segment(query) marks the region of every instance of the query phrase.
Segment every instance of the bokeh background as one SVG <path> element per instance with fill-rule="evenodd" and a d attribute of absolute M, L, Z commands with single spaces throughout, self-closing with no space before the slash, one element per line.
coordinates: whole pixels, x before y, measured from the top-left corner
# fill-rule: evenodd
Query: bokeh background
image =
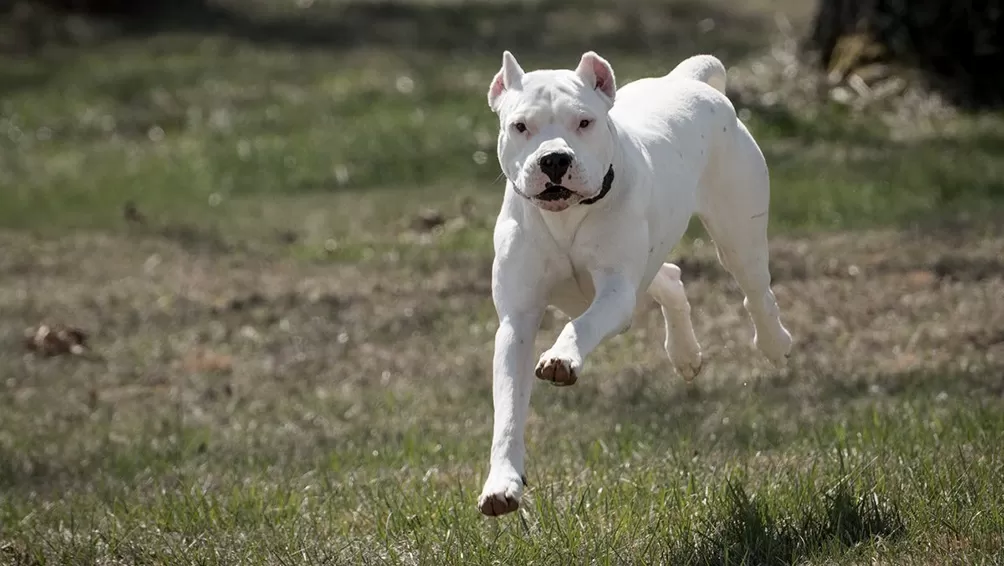
<path fill-rule="evenodd" d="M 1002 13 L 1000 2 L 801 0 L 538 0 L 176 0 L 7 0 L 0 9 L 0 560 L 14 564 L 531 564 L 720 564 L 992 562 L 999 559 L 1004 523 L 1004 147 Z M 696 384 L 684 385 L 662 352 L 662 321 L 656 309 L 596 351 L 575 388 L 536 387 L 528 431 L 529 492 L 519 515 L 486 521 L 473 506 L 487 470 L 491 425 L 491 352 L 496 321 L 490 298 L 491 230 L 504 188 L 495 154 L 496 123 L 485 94 L 506 48 L 527 68 L 574 67 L 583 51 L 596 50 L 613 64 L 619 83 L 666 72 L 695 52 L 713 53 L 729 67 L 728 96 L 763 148 L 772 172 L 771 268 L 779 304 L 797 343 L 789 367 L 777 371 L 755 350 L 740 291 L 715 260 L 713 247 L 697 221 L 670 258 L 681 265 L 706 363 Z M 565 322 L 556 311 L 545 319 L 537 347 L 542 352 Z"/>

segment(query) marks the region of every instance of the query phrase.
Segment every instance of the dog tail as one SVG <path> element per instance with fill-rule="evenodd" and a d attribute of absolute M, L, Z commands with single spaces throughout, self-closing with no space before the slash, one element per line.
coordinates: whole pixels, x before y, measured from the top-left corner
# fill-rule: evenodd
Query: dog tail
<path fill-rule="evenodd" d="M 675 78 L 689 78 L 704 82 L 724 94 L 726 90 L 726 69 L 720 60 L 712 55 L 701 54 L 687 58 L 676 66 L 667 76 Z"/>

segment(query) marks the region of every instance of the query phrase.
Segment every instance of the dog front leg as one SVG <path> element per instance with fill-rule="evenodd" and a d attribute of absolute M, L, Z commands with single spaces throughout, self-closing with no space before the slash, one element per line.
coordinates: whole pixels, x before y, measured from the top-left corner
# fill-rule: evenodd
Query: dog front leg
<path fill-rule="evenodd" d="M 493 386 L 494 426 L 490 460 L 490 471 L 478 503 L 481 513 L 490 516 L 496 516 L 515 511 L 518 507 L 526 481 L 524 474 L 525 443 L 524 432 L 533 382 L 531 376 L 533 357 L 533 347 L 542 312 L 535 312 L 503 315 L 496 335 L 493 362 Z"/>
<path fill-rule="evenodd" d="M 637 299 L 637 285 L 622 272 L 610 269 L 599 269 L 591 272 L 595 290 L 594 300 L 583 314 L 566 324 L 553 346 L 542 355 L 535 369 L 535 375 L 539 378 L 560 386 L 574 385 L 585 357 L 591 352 L 606 338 L 624 331 L 630 326 Z"/>

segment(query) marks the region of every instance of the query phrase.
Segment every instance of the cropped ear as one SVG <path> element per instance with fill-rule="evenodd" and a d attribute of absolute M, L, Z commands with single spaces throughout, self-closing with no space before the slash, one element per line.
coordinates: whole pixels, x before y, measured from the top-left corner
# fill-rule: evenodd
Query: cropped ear
<path fill-rule="evenodd" d="M 590 51 L 583 54 L 575 71 L 586 84 L 590 85 L 608 98 L 611 103 L 615 100 L 616 85 L 614 73 L 610 64 L 603 58 L 593 51 Z"/>
<path fill-rule="evenodd" d="M 502 66 L 500 70 L 493 79 L 488 94 L 488 99 L 489 105 L 493 111 L 498 112 L 498 103 L 501 96 L 506 90 L 521 88 L 522 79 L 524 72 L 512 54 L 507 50 L 503 52 L 502 62 Z"/>

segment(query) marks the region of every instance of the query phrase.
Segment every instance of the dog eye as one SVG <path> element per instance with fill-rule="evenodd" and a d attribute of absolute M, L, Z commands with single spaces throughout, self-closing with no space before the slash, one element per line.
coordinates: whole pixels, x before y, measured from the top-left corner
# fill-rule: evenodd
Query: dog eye
<path fill-rule="evenodd" d="M 517 132 L 521 133 L 525 133 L 527 130 L 525 123 L 521 122 L 516 122 L 513 127 L 515 128 Z"/>
<path fill-rule="evenodd" d="M 588 127 L 591 123 L 591 120 L 587 119 L 584 119 L 579 122 L 579 127 L 580 129 L 584 129 Z"/>

